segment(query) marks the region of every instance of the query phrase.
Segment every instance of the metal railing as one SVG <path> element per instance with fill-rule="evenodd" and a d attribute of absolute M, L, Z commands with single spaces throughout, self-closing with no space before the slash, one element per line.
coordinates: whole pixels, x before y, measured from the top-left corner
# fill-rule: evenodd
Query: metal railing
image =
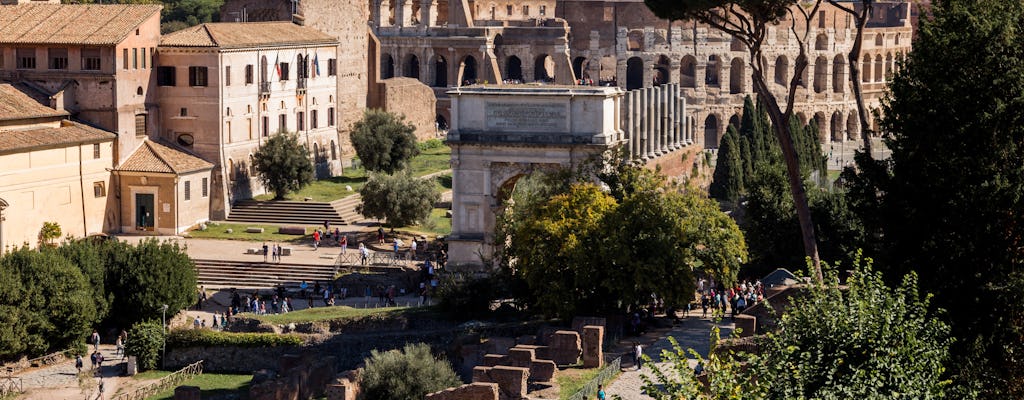
<path fill-rule="evenodd" d="M 569 400 L 585 400 L 596 394 L 598 389 L 598 386 L 606 382 L 620 372 L 621 364 L 621 357 L 617 357 L 606 365 L 596 376 L 585 384 L 580 390 L 570 397 Z"/>
<path fill-rule="evenodd" d="M 191 379 L 198 375 L 202 374 L 202 368 L 203 360 L 200 360 L 185 367 L 162 378 L 158 381 L 129 393 L 120 394 L 114 397 L 113 400 L 143 400 L 172 386 L 174 386 Z"/>

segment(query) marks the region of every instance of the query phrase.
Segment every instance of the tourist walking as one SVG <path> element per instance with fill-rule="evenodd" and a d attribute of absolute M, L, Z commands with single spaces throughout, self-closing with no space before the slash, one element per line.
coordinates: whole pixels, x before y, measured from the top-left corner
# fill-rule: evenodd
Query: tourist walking
<path fill-rule="evenodd" d="M 267 262 L 268 250 L 268 246 L 266 242 L 265 241 L 262 245 L 262 253 L 264 257 L 264 262 Z"/>
<path fill-rule="evenodd" d="M 313 243 L 314 251 L 318 249 L 319 242 L 321 238 L 319 230 L 315 230 L 313 233 Z"/>
<path fill-rule="evenodd" d="M 384 230 L 382 226 L 380 226 L 377 231 L 378 235 L 378 240 L 379 244 L 385 244 L 385 234 Z"/>
<path fill-rule="evenodd" d="M 115 355 L 121 355 L 124 351 L 124 345 L 123 341 L 120 336 L 116 339 L 116 341 L 115 345 L 116 349 Z"/>
<path fill-rule="evenodd" d="M 604 390 L 603 389 L 603 385 L 598 384 L 600 385 L 598 386 L 597 399 L 600 400 L 605 400 L 606 398 L 606 394 Z"/>
<path fill-rule="evenodd" d="M 75 362 L 75 366 L 78 372 L 80 375 L 83 367 L 83 363 L 84 363 L 81 355 L 80 354 L 76 356 Z"/>
<path fill-rule="evenodd" d="M 639 370 L 642 368 L 642 364 L 643 360 L 642 358 L 643 354 L 643 350 L 641 345 L 637 342 L 634 342 L 634 354 L 636 369 Z"/>
<path fill-rule="evenodd" d="M 341 253 L 344 254 L 347 252 L 347 246 L 348 244 L 347 235 L 340 235 L 339 244 L 341 248 Z"/>
<path fill-rule="evenodd" d="M 94 330 L 90 337 L 90 340 L 94 346 L 94 351 L 99 351 L 100 340 L 100 336 L 96 330 Z"/>
<path fill-rule="evenodd" d="M 359 245 L 359 250 L 361 258 L 361 265 L 365 266 L 366 265 L 368 260 L 369 252 L 367 248 L 364 243 L 361 242 Z"/>

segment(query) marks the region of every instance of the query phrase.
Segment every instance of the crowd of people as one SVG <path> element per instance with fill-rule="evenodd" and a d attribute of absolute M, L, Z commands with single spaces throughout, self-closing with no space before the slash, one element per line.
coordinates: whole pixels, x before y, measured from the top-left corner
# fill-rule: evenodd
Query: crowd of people
<path fill-rule="evenodd" d="M 733 318 L 747 308 L 764 300 L 764 288 L 760 280 L 750 282 L 745 280 L 739 282 L 732 287 L 726 288 L 724 284 L 720 283 L 716 285 L 713 279 L 709 281 L 704 279 L 699 279 L 697 288 L 700 295 L 700 304 L 702 311 L 702 318 L 708 318 L 709 309 L 711 317 L 725 317 L 728 308 Z"/>

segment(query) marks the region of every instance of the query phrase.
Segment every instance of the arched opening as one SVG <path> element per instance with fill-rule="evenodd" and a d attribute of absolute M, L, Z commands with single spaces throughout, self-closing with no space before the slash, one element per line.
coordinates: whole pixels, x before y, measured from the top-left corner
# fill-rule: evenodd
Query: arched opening
<path fill-rule="evenodd" d="M 447 120 L 443 115 L 439 114 L 436 117 L 435 122 L 438 130 L 447 130 L 448 128 L 448 124 Z"/>
<path fill-rule="evenodd" d="M 790 67 L 787 56 L 781 55 L 776 58 L 775 64 L 775 71 L 774 75 L 775 79 L 775 83 L 779 85 L 784 87 L 788 87 L 789 83 L 789 73 Z"/>
<path fill-rule="evenodd" d="M 849 140 L 855 140 L 860 136 L 859 117 L 856 111 L 851 111 L 847 118 L 846 124 L 847 132 L 847 136 Z"/>
<path fill-rule="evenodd" d="M 266 56 L 262 56 L 260 62 L 260 78 L 261 78 L 260 82 L 268 82 L 268 62 Z"/>
<path fill-rule="evenodd" d="M 737 57 L 731 61 L 730 74 L 730 94 L 739 94 L 744 92 L 745 65 L 742 59 Z"/>
<path fill-rule="evenodd" d="M 137 90 L 136 92 L 139 96 L 143 95 L 143 89 L 140 85 L 138 88 L 137 86 Z"/>
<path fill-rule="evenodd" d="M 404 64 L 404 76 L 410 78 L 419 79 L 419 72 L 420 68 L 419 61 L 417 56 L 413 54 L 407 54 Z"/>
<path fill-rule="evenodd" d="M 842 114 L 838 111 L 833 113 L 831 120 L 831 137 L 832 141 L 843 141 L 845 136 L 846 136 L 843 130 L 844 126 L 842 119 Z M 822 141 L 824 144 L 824 136 L 822 133 Z"/>
<path fill-rule="evenodd" d="M 248 172 L 250 176 L 255 176 L 257 175 L 256 164 L 255 159 L 253 154 L 249 154 L 248 157 Z"/>
<path fill-rule="evenodd" d="M 710 55 L 707 62 L 706 69 L 706 74 L 705 78 L 707 86 L 716 87 L 720 86 L 719 76 L 720 66 L 720 58 L 715 55 Z"/>
<path fill-rule="evenodd" d="M 875 57 L 874 82 L 880 82 L 884 81 L 883 74 L 883 59 L 881 54 L 877 54 Z"/>
<path fill-rule="evenodd" d="M 837 54 L 833 61 L 833 65 L 832 88 L 834 93 L 845 93 L 845 76 L 846 72 L 845 59 L 843 55 Z"/>
<path fill-rule="evenodd" d="M 872 56 L 869 54 L 864 55 L 863 64 L 861 70 L 861 82 L 868 83 L 872 81 Z"/>
<path fill-rule="evenodd" d="M 796 117 L 799 122 L 801 126 L 809 124 L 808 123 L 808 119 L 806 115 L 802 112 L 797 112 L 797 113 L 793 115 Z"/>
<path fill-rule="evenodd" d="M 513 55 L 509 57 L 506 62 L 506 75 L 507 79 L 511 81 L 510 83 L 522 83 L 523 79 L 521 61 L 519 57 Z"/>
<path fill-rule="evenodd" d="M 534 72 L 534 81 L 543 82 L 550 82 L 554 80 L 554 62 L 552 58 L 545 54 L 535 57 Z"/>
<path fill-rule="evenodd" d="M 811 69 L 812 71 L 811 65 L 807 64 L 799 76 L 795 76 L 797 79 L 797 87 L 801 87 L 806 89 L 809 81 L 809 76 Z M 796 65 L 794 65 L 795 70 Z"/>
<path fill-rule="evenodd" d="M 227 164 L 228 174 L 228 176 L 230 181 L 235 181 L 237 177 L 237 175 L 233 161 L 230 157 Z"/>
<path fill-rule="evenodd" d="M 883 46 L 884 42 L 884 34 L 882 33 L 877 33 L 875 37 L 875 46 L 879 47 Z"/>
<path fill-rule="evenodd" d="M 464 85 L 468 85 L 475 84 L 477 79 L 477 64 L 475 58 L 472 56 L 467 55 L 464 59 L 462 63 L 463 64 L 462 83 Z"/>
<path fill-rule="evenodd" d="M 815 46 L 815 50 L 823 51 L 828 49 L 828 37 L 825 33 L 821 33 L 816 37 Z"/>
<path fill-rule="evenodd" d="M 435 55 L 434 68 L 434 72 L 433 87 L 447 87 L 448 83 L 447 77 L 448 71 L 447 61 L 443 56 L 439 55 Z"/>
<path fill-rule="evenodd" d="M 644 45 L 644 34 L 642 30 L 633 30 L 627 33 L 627 51 L 643 51 Z"/>
<path fill-rule="evenodd" d="M 383 54 L 381 61 L 381 71 L 380 73 L 381 79 L 388 79 L 394 77 L 394 60 L 390 54 Z"/>
<path fill-rule="evenodd" d="M 669 58 L 664 55 L 660 55 L 654 67 L 653 86 L 659 86 L 665 84 L 669 82 L 669 70 L 671 62 Z"/>
<path fill-rule="evenodd" d="M 626 86 L 626 90 L 634 90 L 643 87 L 643 60 L 639 57 L 632 57 L 627 60 Z"/>
<path fill-rule="evenodd" d="M 714 114 L 710 114 L 706 119 L 704 125 L 704 149 L 717 149 L 719 145 L 718 124 L 718 120 Z"/>
<path fill-rule="evenodd" d="M 740 40 L 734 36 L 731 39 L 730 47 L 730 51 L 736 52 L 739 51 L 739 52 L 746 51 L 746 47 L 744 43 Z"/>
<path fill-rule="evenodd" d="M 590 78 L 589 73 L 587 70 L 589 66 L 588 60 L 584 57 L 576 57 L 573 61 L 573 66 L 574 76 L 578 79 L 586 80 Z"/>
<path fill-rule="evenodd" d="M 813 84 L 815 93 L 822 93 L 826 91 L 828 86 L 827 80 L 828 64 L 827 58 L 823 56 L 816 57 L 814 68 L 814 84 Z"/>
<path fill-rule="evenodd" d="M 691 55 L 687 55 L 681 60 L 680 73 L 680 82 L 681 86 L 693 88 L 696 87 L 696 61 L 695 57 Z"/>
<path fill-rule="evenodd" d="M 813 122 L 818 129 L 819 134 L 826 133 L 828 128 L 827 124 L 828 120 L 824 112 L 818 112 L 814 115 Z"/>
<path fill-rule="evenodd" d="M 738 131 L 740 128 L 741 122 L 741 118 L 739 114 L 735 114 L 730 117 L 729 121 L 729 125 Z"/>
<path fill-rule="evenodd" d="M 887 53 L 884 66 L 884 77 L 885 81 L 890 81 L 892 77 L 893 67 L 893 57 L 891 53 Z"/>

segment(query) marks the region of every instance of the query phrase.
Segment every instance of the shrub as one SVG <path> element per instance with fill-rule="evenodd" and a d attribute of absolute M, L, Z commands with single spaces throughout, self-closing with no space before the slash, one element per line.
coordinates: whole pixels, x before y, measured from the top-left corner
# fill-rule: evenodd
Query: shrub
<path fill-rule="evenodd" d="M 370 357 L 365 360 L 366 367 L 363 376 L 362 388 L 364 400 L 421 400 L 426 394 L 462 384 L 447 360 L 435 358 L 426 344 L 406 344 L 403 350 L 391 350 L 384 352 L 372 351 Z"/>
<path fill-rule="evenodd" d="M 125 350 L 126 354 L 137 357 L 138 366 L 142 370 L 157 369 L 161 351 L 164 341 L 164 331 L 161 323 L 154 321 L 147 321 L 134 324 L 128 334 L 128 340 L 125 345 Z"/>
<path fill-rule="evenodd" d="M 425 141 L 417 143 L 417 145 L 420 151 L 425 151 L 440 148 L 444 146 L 444 143 L 440 139 L 434 138 L 433 139 L 429 139 Z"/>
<path fill-rule="evenodd" d="M 106 250 L 107 279 L 105 287 L 112 294 L 114 299 L 109 315 L 112 322 L 119 326 L 126 327 L 145 320 L 154 320 L 160 318 L 163 303 L 169 305 L 167 315 L 172 315 L 194 303 L 196 299 L 196 277 L 194 264 L 185 252 L 183 248 L 172 242 L 160 242 L 154 239 L 141 242 L 134 246 L 121 242 L 110 242 Z"/>
<path fill-rule="evenodd" d="M 168 346 L 176 348 L 187 347 L 230 346 L 251 348 L 260 347 L 294 346 L 301 345 L 305 342 L 301 336 L 293 334 L 251 333 L 237 333 L 221 332 L 203 329 L 201 330 L 188 329 L 172 331 L 168 337 Z"/>
<path fill-rule="evenodd" d="M 441 197 L 433 182 L 414 177 L 407 171 L 390 175 L 371 173 L 366 183 L 359 191 L 363 202 L 355 210 L 365 216 L 380 219 L 385 217 L 390 227 L 406 226 L 424 220 L 429 216 L 434 203 Z"/>

